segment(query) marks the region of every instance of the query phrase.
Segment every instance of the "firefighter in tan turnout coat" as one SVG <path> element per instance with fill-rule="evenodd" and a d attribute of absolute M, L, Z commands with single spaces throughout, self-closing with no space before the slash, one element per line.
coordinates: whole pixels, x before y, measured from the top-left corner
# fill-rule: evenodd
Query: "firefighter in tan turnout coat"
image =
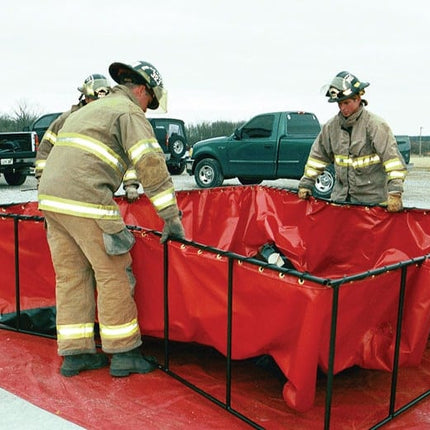
<path fill-rule="evenodd" d="M 68 111 L 64 112 L 55 120 L 50 124 L 41 141 L 37 151 L 35 166 L 35 177 L 39 182 L 48 157 L 56 141 L 59 131 L 68 117 L 74 112 L 94 101 L 109 94 L 110 89 L 110 85 L 106 77 L 100 74 L 91 74 L 85 79 L 83 84 L 77 88 L 81 94 L 78 103 L 72 106 Z M 130 168 L 125 174 L 123 180 L 123 186 L 127 200 L 130 202 L 137 200 L 139 184 L 134 168 Z"/>
<path fill-rule="evenodd" d="M 134 237 L 125 226 L 113 197 L 131 161 L 146 194 L 164 223 L 161 241 L 165 242 L 168 237 L 184 238 L 184 232 L 180 218 L 172 180 L 168 172 L 162 151 L 144 114 L 147 108 L 166 107 L 166 94 L 160 74 L 150 63 L 140 61 L 133 65 L 114 63 L 109 68 L 110 75 L 119 85 L 113 87 L 109 95 L 75 112 L 66 119 L 47 160 L 40 180 L 38 200 L 47 222 L 47 235 L 56 277 L 57 333 L 59 355 L 64 356 L 60 372 L 65 376 L 77 375 L 82 370 L 95 369 L 109 365 L 109 360 L 106 354 L 96 354 L 94 336 L 95 308 L 95 289 L 97 289 L 97 310 L 103 352 L 111 354 L 110 373 L 114 376 L 126 376 L 132 373 L 146 373 L 156 368 L 156 363 L 141 354 L 140 347 L 142 343 L 133 293 L 135 282 L 131 268 L 130 250 L 134 243 Z"/>
<path fill-rule="evenodd" d="M 299 183 L 298 196 L 303 199 L 309 198 L 316 179 L 325 169 L 329 165 L 333 163 L 336 176 L 334 188 L 331 196 L 331 200 L 369 204 L 378 204 L 387 205 L 388 212 L 399 212 L 403 207 L 402 202 L 403 184 L 407 172 L 405 164 L 399 150 L 394 136 L 388 124 L 382 119 L 366 110 L 367 101 L 361 98 L 370 83 L 360 81 L 356 76 L 348 72 L 344 71 L 337 74 L 328 87 L 326 94 L 329 102 L 337 102 L 339 107 L 339 113 L 325 124 L 313 145 L 305 169 L 304 174 Z"/>

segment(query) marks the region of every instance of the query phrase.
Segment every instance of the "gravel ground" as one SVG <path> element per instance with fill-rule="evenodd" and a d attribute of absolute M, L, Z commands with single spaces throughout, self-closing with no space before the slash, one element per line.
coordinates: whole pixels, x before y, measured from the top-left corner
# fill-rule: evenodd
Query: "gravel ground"
<path fill-rule="evenodd" d="M 413 156 L 409 165 L 409 172 L 405 184 L 405 190 L 403 198 L 405 207 L 413 207 L 425 209 L 430 209 L 430 199 L 428 190 L 430 189 L 430 157 L 423 157 Z M 25 183 L 20 186 L 9 186 L 1 175 L 0 182 L 0 204 L 20 203 L 37 200 L 36 181 L 34 177 L 28 177 Z M 194 179 L 185 172 L 181 175 L 172 177 L 177 190 L 192 189 L 197 189 Z M 275 181 L 264 181 L 263 185 L 283 187 L 290 189 L 297 189 L 298 181 L 296 180 L 279 179 Z M 239 185 L 238 179 L 224 181 L 224 185 Z M 118 194 L 123 194 L 121 190 Z"/>

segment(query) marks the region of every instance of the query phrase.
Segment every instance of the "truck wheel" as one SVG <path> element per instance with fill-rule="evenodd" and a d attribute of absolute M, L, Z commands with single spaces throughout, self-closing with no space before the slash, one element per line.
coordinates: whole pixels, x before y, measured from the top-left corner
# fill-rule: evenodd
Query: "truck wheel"
<path fill-rule="evenodd" d="M 202 188 L 207 188 L 216 187 L 220 186 L 223 182 L 224 178 L 219 164 L 217 160 L 208 158 L 202 160 L 197 163 L 195 170 L 195 180 L 198 186 Z"/>
<path fill-rule="evenodd" d="M 331 194 L 335 183 L 335 171 L 333 165 L 329 165 L 323 173 L 317 177 L 313 190 L 313 196 L 317 198 L 330 199 Z"/>
<path fill-rule="evenodd" d="M 173 164 L 167 165 L 168 170 L 171 175 L 180 175 L 184 172 L 186 165 L 185 167 L 185 163 L 182 163 L 178 164 Z"/>
<path fill-rule="evenodd" d="M 263 179 L 253 178 L 239 177 L 238 179 L 241 184 L 244 185 L 256 185 L 261 184 L 262 180 Z"/>
<path fill-rule="evenodd" d="M 4 175 L 6 182 L 10 185 L 21 185 L 25 182 L 27 175 L 24 173 L 17 171 L 13 172 L 5 172 Z"/>
<path fill-rule="evenodd" d="M 172 135 L 169 139 L 169 146 L 170 152 L 173 158 L 179 159 L 183 157 L 186 151 L 186 144 L 184 138 L 177 134 L 172 134 Z"/>

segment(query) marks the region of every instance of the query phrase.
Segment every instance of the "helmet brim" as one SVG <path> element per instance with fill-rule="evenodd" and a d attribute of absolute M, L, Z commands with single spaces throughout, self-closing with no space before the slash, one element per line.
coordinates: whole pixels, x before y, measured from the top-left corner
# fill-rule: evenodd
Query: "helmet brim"
<path fill-rule="evenodd" d="M 118 62 L 113 62 L 109 67 L 109 73 L 113 80 L 119 84 L 124 83 L 121 79 L 121 74 L 126 72 L 128 76 L 133 76 L 134 83 L 141 84 L 147 84 L 142 76 L 137 72 L 133 68 L 126 64 Z"/>
<path fill-rule="evenodd" d="M 340 102 L 354 97 L 355 96 L 359 95 L 364 94 L 364 88 L 368 87 L 370 84 L 367 82 L 360 82 L 360 85 L 354 88 L 351 88 L 343 91 L 339 91 L 339 89 L 329 85 L 329 87 L 325 95 L 329 98 L 328 101 L 330 103 Z M 338 91 L 340 95 L 333 97 L 329 90 L 333 88 L 334 88 Z"/>

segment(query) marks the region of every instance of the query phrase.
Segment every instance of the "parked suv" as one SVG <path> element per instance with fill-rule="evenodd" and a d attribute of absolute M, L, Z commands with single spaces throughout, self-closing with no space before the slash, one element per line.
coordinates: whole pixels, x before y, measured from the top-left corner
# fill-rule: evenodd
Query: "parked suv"
<path fill-rule="evenodd" d="M 157 139 L 165 155 L 167 166 L 170 174 L 175 175 L 183 174 L 186 166 L 185 159 L 188 153 L 188 146 L 184 122 L 180 119 L 166 118 L 148 118 L 154 130 Z M 57 117 L 61 115 L 61 112 L 56 112 L 43 115 L 34 121 L 29 131 L 35 131 L 39 138 L 39 143 L 42 139 L 44 134 L 50 125 Z"/>
<path fill-rule="evenodd" d="M 167 118 L 148 118 L 154 130 L 155 135 L 166 157 L 166 164 L 171 175 L 179 175 L 183 173 L 186 166 L 185 160 L 188 154 L 188 146 L 184 121 L 179 119 Z"/>

